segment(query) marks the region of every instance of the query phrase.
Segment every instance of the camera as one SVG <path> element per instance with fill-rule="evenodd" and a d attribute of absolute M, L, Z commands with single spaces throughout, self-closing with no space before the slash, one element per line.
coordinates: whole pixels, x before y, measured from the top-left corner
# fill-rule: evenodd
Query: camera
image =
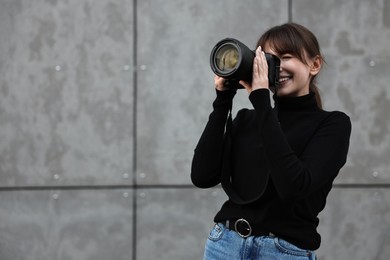
<path fill-rule="evenodd" d="M 210 64 L 211 68 L 215 74 L 226 79 L 227 79 L 225 86 L 232 88 L 244 88 L 237 81 L 242 80 L 248 82 L 252 82 L 253 60 L 255 56 L 255 51 L 251 50 L 241 42 L 233 38 L 225 38 L 217 43 L 213 48 L 210 55 Z M 269 87 L 275 89 L 279 84 L 280 60 L 277 56 L 265 52 L 265 55 L 268 66 L 268 71 Z"/>

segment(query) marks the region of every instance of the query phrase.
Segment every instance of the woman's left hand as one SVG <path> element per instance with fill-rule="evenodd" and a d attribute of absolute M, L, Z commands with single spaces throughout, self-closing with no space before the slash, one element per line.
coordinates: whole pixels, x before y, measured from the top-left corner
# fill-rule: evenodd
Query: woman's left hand
<path fill-rule="evenodd" d="M 265 54 L 262 50 L 260 45 L 256 50 L 256 55 L 253 62 L 253 67 L 252 84 L 249 83 L 241 80 L 239 83 L 243 86 L 245 87 L 249 94 L 254 90 L 259 89 L 269 89 L 268 72 L 268 65 L 266 59 Z"/>

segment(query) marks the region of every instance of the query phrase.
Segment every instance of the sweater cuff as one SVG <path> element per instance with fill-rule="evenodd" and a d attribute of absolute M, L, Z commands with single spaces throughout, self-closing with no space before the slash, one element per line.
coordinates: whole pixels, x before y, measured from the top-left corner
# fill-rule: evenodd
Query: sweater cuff
<path fill-rule="evenodd" d="M 270 98 L 270 94 L 269 89 L 259 89 L 252 91 L 251 94 L 250 93 L 249 98 L 252 104 L 256 111 L 257 110 L 272 109 Z"/>
<path fill-rule="evenodd" d="M 233 97 L 235 96 L 237 90 L 235 89 L 223 91 L 220 91 L 216 89 L 216 92 L 217 96 L 213 104 L 213 108 L 230 105 L 232 104 Z"/>

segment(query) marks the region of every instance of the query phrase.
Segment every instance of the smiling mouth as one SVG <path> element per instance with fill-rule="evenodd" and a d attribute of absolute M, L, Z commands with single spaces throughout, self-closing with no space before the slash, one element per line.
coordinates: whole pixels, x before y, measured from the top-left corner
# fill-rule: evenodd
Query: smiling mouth
<path fill-rule="evenodd" d="M 280 76 L 279 79 L 279 84 L 284 84 L 293 77 L 291 76 Z"/>

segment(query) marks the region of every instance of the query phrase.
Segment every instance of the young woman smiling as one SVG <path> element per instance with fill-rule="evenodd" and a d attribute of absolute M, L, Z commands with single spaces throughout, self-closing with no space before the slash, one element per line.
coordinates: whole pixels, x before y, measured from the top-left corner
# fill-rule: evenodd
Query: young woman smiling
<path fill-rule="evenodd" d="M 295 23 L 288 23 L 268 29 L 259 39 L 253 64 L 253 78 L 251 83 L 240 81 L 249 94 L 253 109 L 240 109 L 230 127 L 228 114 L 231 109 L 236 90 L 224 86 L 225 79 L 215 76 L 216 98 L 213 103 L 213 108 L 203 133 L 196 147 L 192 163 L 191 178 L 195 186 L 202 188 L 209 188 L 221 184 L 229 198 L 223 205 L 214 218 L 215 225 L 211 231 L 205 246 L 204 259 L 315 259 L 315 252 L 320 246 L 321 238 L 317 230 L 319 223 L 318 214 L 324 209 L 327 196 L 331 189 L 333 181 L 346 161 L 351 130 L 351 124 L 348 115 L 338 111 L 329 112 L 322 109 L 321 99 L 314 80 L 322 68 L 323 59 L 318 42 L 313 33 L 303 26 Z M 276 55 L 281 59 L 279 85 L 274 96 L 275 104 L 272 108 L 268 80 L 268 67 L 264 52 Z"/>

